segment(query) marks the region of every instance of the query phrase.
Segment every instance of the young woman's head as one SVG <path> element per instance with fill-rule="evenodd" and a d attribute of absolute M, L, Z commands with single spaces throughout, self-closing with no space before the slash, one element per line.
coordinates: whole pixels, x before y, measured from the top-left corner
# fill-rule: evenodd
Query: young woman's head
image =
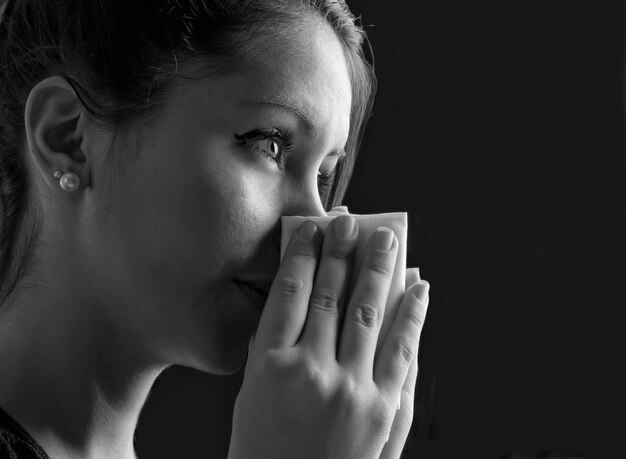
<path fill-rule="evenodd" d="M 134 0 L 10 0 L 0 30 L 0 67 L 1 299 L 0 314 L 25 314 L 12 306 L 20 296 L 36 290 L 42 301 L 38 307 L 57 308 L 61 318 L 113 343 L 123 343 L 141 358 L 187 365 L 215 373 L 230 373 L 241 367 L 265 301 L 261 291 L 268 289 L 279 263 L 280 216 L 289 214 L 318 215 L 342 199 L 374 91 L 374 77 L 362 54 L 363 33 L 343 2 L 314 0 Z M 77 173 L 81 186 L 70 193 L 60 188 L 57 171 Z"/>

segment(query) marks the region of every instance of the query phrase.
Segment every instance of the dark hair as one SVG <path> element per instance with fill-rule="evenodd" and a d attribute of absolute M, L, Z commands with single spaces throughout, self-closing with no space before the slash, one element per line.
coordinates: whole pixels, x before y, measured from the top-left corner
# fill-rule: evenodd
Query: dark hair
<path fill-rule="evenodd" d="M 62 75 L 74 89 L 85 109 L 105 126 L 118 129 L 149 118 L 165 99 L 169 82 L 179 75 L 186 63 L 202 60 L 215 69 L 227 64 L 230 57 L 254 53 L 251 37 L 265 33 L 278 33 L 271 25 L 298 22 L 308 10 L 326 20 L 340 38 L 349 68 L 353 94 L 350 134 L 345 157 L 338 166 L 336 178 L 323 203 L 327 209 L 341 202 L 348 184 L 365 124 L 370 113 L 376 84 L 372 68 L 362 51 L 366 36 L 343 0 L 316 0 L 9 0 L 0 25 L 0 301 L 5 300 L 13 291 L 24 275 L 37 234 L 37 215 L 29 200 L 29 182 L 24 158 L 25 140 L 24 115 L 25 103 L 32 88 L 40 81 L 51 75 Z"/>

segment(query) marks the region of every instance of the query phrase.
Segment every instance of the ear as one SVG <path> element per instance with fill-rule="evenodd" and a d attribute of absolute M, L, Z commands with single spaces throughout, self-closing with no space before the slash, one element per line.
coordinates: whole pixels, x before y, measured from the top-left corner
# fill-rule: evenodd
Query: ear
<path fill-rule="evenodd" d="M 41 183 L 55 191 L 61 191 L 58 178 L 55 178 L 55 172 L 60 171 L 61 173 L 72 172 L 78 175 L 81 183 L 79 190 L 89 186 L 91 172 L 89 163 L 83 152 L 84 129 L 88 122 L 88 117 L 75 91 L 65 78 L 58 76 L 53 76 L 41 81 L 31 90 L 25 106 L 25 128 L 29 150 L 35 167 L 35 174 Z"/>

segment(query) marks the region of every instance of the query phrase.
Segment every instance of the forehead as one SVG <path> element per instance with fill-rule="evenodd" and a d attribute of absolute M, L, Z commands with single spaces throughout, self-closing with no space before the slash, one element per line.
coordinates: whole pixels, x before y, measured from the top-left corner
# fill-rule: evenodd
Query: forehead
<path fill-rule="evenodd" d="M 284 25 L 285 29 L 269 34 L 259 34 L 253 41 L 249 55 L 239 60 L 237 64 L 224 78 L 231 88 L 231 94 L 241 103 L 291 106 L 309 124 L 308 128 L 313 131 L 327 130 L 330 126 L 348 131 L 352 100 L 351 84 L 348 67 L 340 41 L 330 26 L 322 20 L 312 20 L 304 24 L 300 24 L 296 27 Z"/>
<path fill-rule="evenodd" d="M 348 69 L 341 43 L 330 26 L 321 20 L 299 25 L 297 29 L 286 30 L 268 37 L 255 39 L 256 52 L 242 68 L 256 74 L 264 87 L 281 86 L 294 87 L 309 92 L 313 95 L 321 95 L 334 99 L 338 102 L 345 102 L 350 96 L 350 85 Z"/>

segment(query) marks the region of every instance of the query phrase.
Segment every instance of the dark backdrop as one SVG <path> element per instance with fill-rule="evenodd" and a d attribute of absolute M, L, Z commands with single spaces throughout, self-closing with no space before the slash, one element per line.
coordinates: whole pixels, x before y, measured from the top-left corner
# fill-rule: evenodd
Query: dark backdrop
<path fill-rule="evenodd" d="M 474 2 L 457 0 L 381 1 L 354 0 L 349 3 L 367 27 L 374 52 L 380 90 L 345 204 L 356 214 L 407 210 L 410 215 L 409 265 L 421 267 L 423 277 L 431 282 L 431 302 L 422 338 L 416 415 L 405 458 L 500 458 L 553 457 L 616 458 L 625 457 L 621 367 L 618 349 L 624 326 L 617 313 L 625 307 L 625 165 L 622 104 L 623 2 L 585 2 L 525 1 Z M 142 459 L 168 457 L 195 458 L 226 458 L 233 404 L 243 373 L 219 378 L 174 366 L 159 379 L 144 410 L 137 433 L 138 452 Z"/>

